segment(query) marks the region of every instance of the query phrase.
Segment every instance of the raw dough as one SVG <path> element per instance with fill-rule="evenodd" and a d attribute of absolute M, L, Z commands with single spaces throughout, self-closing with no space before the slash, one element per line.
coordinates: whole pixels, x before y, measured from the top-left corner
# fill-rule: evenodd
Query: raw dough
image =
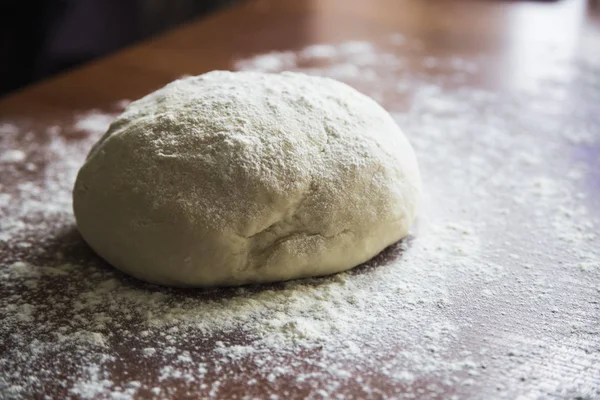
<path fill-rule="evenodd" d="M 78 175 L 73 194 L 74 210 L 80 232 L 92 248 L 115 267 L 145 281 L 174 286 L 236 285 L 329 274 L 349 269 L 371 258 L 387 246 L 406 236 L 415 217 L 419 195 L 420 179 L 416 160 L 412 148 L 389 114 L 374 101 L 346 85 L 331 79 L 292 73 L 275 74 L 217 71 L 179 80 L 129 105 L 92 149 Z"/>

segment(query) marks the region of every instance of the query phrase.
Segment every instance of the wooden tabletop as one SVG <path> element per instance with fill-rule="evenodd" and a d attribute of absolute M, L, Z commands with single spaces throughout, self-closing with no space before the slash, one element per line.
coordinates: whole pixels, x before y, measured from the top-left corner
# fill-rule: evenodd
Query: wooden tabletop
<path fill-rule="evenodd" d="M 597 2 L 566 0 L 552 2 L 344 0 L 275 1 L 257 0 L 240 4 L 0 99 L 0 398 L 393 398 L 422 399 L 561 398 L 600 399 L 600 12 Z M 331 277 L 283 284 L 212 290 L 176 290 L 147 285 L 116 272 L 92 252 L 77 233 L 70 208 L 70 192 L 76 172 L 89 148 L 128 100 L 134 100 L 183 75 L 200 74 L 217 68 L 267 71 L 296 70 L 340 79 L 379 101 L 392 114 L 412 142 L 419 159 L 424 188 L 423 206 L 413 235 L 352 272 Z"/>

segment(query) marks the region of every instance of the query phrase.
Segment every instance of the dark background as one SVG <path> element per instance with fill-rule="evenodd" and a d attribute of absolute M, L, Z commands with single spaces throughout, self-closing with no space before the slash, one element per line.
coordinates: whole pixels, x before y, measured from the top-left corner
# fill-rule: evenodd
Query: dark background
<path fill-rule="evenodd" d="M 235 0 L 32 0 L 1 0 L 0 8 L 0 97 L 25 85 L 115 50 L 198 16 L 205 14 L 227 4 Z"/>

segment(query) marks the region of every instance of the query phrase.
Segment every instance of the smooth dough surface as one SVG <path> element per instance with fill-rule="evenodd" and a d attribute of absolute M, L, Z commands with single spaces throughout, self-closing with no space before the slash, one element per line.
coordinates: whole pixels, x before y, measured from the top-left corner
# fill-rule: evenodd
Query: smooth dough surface
<path fill-rule="evenodd" d="M 417 162 L 411 146 L 390 115 L 373 100 L 344 84 L 330 79 L 295 73 L 274 74 L 216 71 L 202 75 L 178 80 L 129 105 L 92 149 L 79 172 L 73 194 L 74 210 L 79 230 L 90 246 L 115 267 L 140 279 L 154 283 L 178 286 L 238 285 L 329 274 L 349 269 L 373 257 L 383 249 L 407 235 L 416 213 L 420 184 Z"/>

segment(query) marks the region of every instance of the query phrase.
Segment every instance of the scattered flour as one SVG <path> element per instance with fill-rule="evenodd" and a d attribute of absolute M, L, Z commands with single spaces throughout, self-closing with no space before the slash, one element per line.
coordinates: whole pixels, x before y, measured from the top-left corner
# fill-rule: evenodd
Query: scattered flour
<path fill-rule="evenodd" d="M 71 211 L 71 190 L 75 175 L 90 146 L 115 116 L 94 110 L 46 131 L 46 142 L 27 141 L 26 129 L 9 121 L 0 125 L 0 149 L 25 153 L 23 159 L 0 164 L 0 321 L 0 392 L 9 398 L 61 393 L 82 398 L 197 397 L 223 398 L 234 391 L 265 399 L 291 387 L 310 398 L 380 398 L 383 392 L 393 396 L 438 398 L 449 389 L 463 399 L 477 387 L 478 397 L 535 398 L 560 394 L 592 398 L 600 396 L 597 316 L 600 249 L 598 203 L 591 203 L 600 178 L 582 158 L 599 159 L 600 139 L 598 127 L 574 123 L 573 115 L 588 121 L 600 99 L 597 89 L 600 66 L 580 70 L 580 78 L 596 84 L 572 94 L 571 103 L 555 105 L 551 116 L 534 104 L 546 94 L 528 90 L 506 93 L 475 89 L 468 81 L 495 61 L 422 56 L 423 70 L 415 73 L 394 49 L 412 46 L 411 39 L 397 33 L 378 44 L 360 41 L 312 46 L 301 50 L 261 55 L 237 62 L 238 69 L 269 71 L 292 69 L 341 79 L 383 102 L 405 130 L 419 157 L 425 190 L 423 210 L 413 237 L 394 245 L 366 265 L 329 277 L 262 286 L 204 290 L 177 290 L 144 284 L 118 273 L 93 255 L 76 233 Z M 543 75 L 538 83 L 569 88 L 570 81 Z M 559 377 L 566 370 L 578 380 L 567 383 Z M 66 138 L 71 130 L 84 132 L 84 136 Z"/>
<path fill-rule="evenodd" d="M 20 162 L 26 159 L 26 155 L 23 151 L 19 150 L 6 150 L 1 153 L 0 154 L 0 163 L 11 163 Z"/>
<path fill-rule="evenodd" d="M 107 128 L 114 119 L 116 115 L 101 112 L 97 110 L 91 110 L 93 111 L 76 116 L 74 124 L 74 129 L 88 132 L 94 134 L 102 134 L 106 132 Z M 126 106 L 128 105 L 127 101 L 121 101 L 117 104 L 121 106 Z"/>
<path fill-rule="evenodd" d="M 0 122 L 0 134 L 5 135 L 14 135 L 18 134 L 20 130 L 18 126 L 14 124 L 5 122 Z"/>

